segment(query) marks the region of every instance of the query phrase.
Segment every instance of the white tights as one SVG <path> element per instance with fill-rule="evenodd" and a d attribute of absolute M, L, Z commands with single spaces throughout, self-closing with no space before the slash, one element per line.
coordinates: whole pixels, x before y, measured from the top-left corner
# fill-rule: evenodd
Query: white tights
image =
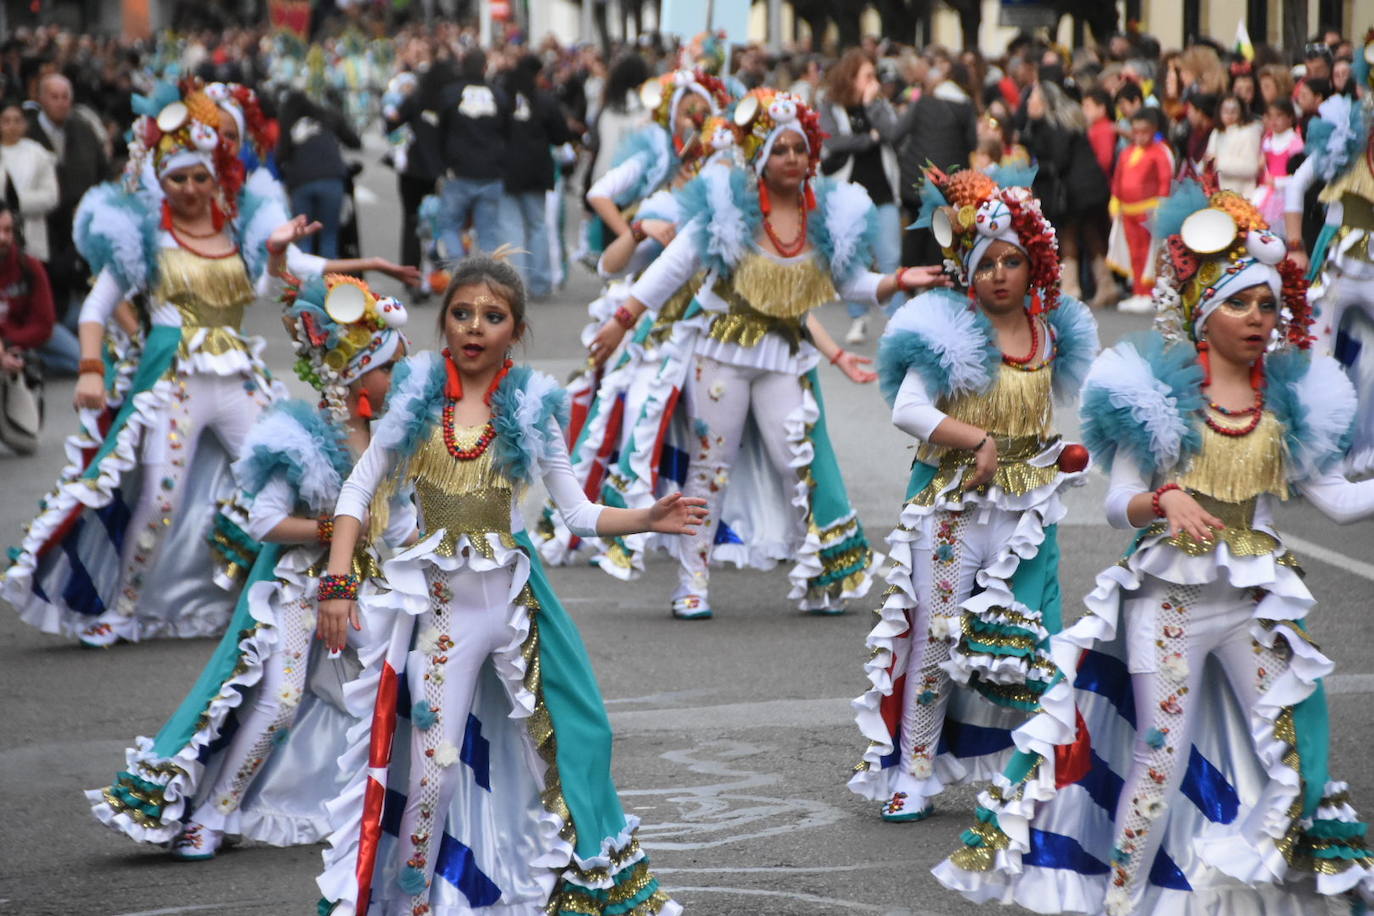
<path fill-rule="evenodd" d="M 915 782 L 899 778 L 898 789 L 911 795 L 917 784 L 931 774 L 952 688 L 951 676 L 940 665 L 949 660 L 954 641 L 949 634 L 956 632 L 962 612 L 960 605 L 973 593 L 978 572 L 993 561 L 1015 528 L 1018 515 L 991 508 L 971 508 L 960 512 L 938 511 L 922 518 L 923 531 L 912 548 L 913 581 L 917 602 L 911 625 L 911 647 L 903 696 L 900 765 L 904 775 L 914 777 Z M 923 806 L 928 799 L 913 798 L 911 804 Z"/>
<path fill-rule="evenodd" d="M 1274 677 L 1286 669 L 1292 652 L 1282 640 L 1271 650 L 1252 638 L 1251 627 L 1257 596 L 1219 581 L 1198 586 L 1181 586 L 1150 577 L 1124 607 L 1137 728 L 1131 769 L 1124 782 L 1115 818 L 1115 878 L 1122 879 L 1133 905 L 1138 904 L 1165 831 L 1153 827 L 1174 800 L 1184 775 L 1192 742 L 1192 728 L 1207 656 L 1217 658 L 1243 710 L 1252 711 Z"/>
<path fill-rule="evenodd" d="M 278 617 L 278 643 L 265 663 L 254 706 L 244 718 L 224 754 L 222 767 L 214 785 L 193 817 L 194 822 L 216 829 L 224 829 L 224 818 L 237 809 L 244 795 L 282 733 L 294 723 L 306 684 L 315 619 L 313 599 L 303 598 L 281 605 Z"/>
<path fill-rule="evenodd" d="M 142 473 L 138 500 L 131 513 L 125 541 L 120 595 L 101 621 L 111 624 L 121 636 L 136 636 L 135 609 L 141 595 L 141 576 L 155 563 L 172 520 L 184 498 L 198 441 L 205 432 L 213 432 L 232 459 L 236 457 L 250 429 L 271 400 L 255 381 L 251 392 L 245 388 L 245 375 L 222 376 L 200 373 L 176 376 L 172 383 L 179 386 L 169 405 L 144 432 L 139 454 Z"/>
<path fill-rule="evenodd" d="M 785 419 L 802 406 L 802 386 L 796 375 L 723 363 L 707 357 L 698 357 L 690 382 L 690 395 L 694 422 L 705 425 L 704 435 L 697 435 L 683 495 L 707 500 L 708 520 L 694 536 L 684 538 L 676 597 L 695 595 L 706 598 L 709 585 L 709 561 L 728 481 L 730 468 L 739 452 L 745 428 L 751 413 L 775 472 L 785 480 L 794 480 L 797 472 L 791 467 L 792 453 L 786 438 Z"/>
<path fill-rule="evenodd" d="M 464 770 L 457 762 L 482 663 L 509 640 L 506 617 L 512 578 L 511 570 L 502 569 L 479 572 L 466 567 L 447 574 L 431 566 L 427 576 L 431 589 L 430 609 L 417 622 L 420 637 L 407 662 L 408 684 L 412 701 L 425 701 L 438 717 L 428 730 L 416 727 L 412 719 L 409 782 L 398 838 L 408 864 L 424 872 L 427 888 L 413 897 L 407 912 L 427 903 L 444 817 Z M 441 641 L 426 653 L 423 642 L 428 634 Z"/>

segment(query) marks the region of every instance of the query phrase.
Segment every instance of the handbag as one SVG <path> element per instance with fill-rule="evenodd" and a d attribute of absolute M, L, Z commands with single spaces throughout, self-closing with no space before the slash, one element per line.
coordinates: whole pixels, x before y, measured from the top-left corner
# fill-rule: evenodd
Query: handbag
<path fill-rule="evenodd" d="M 42 381 L 36 370 L 32 370 L 26 365 L 25 369 L 15 373 L 0 373 L 0 441 L 16 453 L 26 455 L 36 451 L 43 418 Z"/>

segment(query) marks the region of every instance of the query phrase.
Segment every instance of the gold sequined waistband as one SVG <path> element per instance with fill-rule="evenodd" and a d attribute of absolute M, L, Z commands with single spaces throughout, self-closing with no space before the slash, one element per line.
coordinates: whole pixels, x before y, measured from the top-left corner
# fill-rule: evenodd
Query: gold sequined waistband
<path fill-rule="evenodd" d="M 416 494 L 423 516 L 426 530 L 430 532 L 443 528 L 446 532 L 439 552 L 451 556 L 458 536 L 467 535 L 475 541 L 484 540 L 482 536 L 488 533 L 503 534 L 503 541 L 510 540 L 509 546 L 515 544 L 511 536 L 511 509 L 513 494 L 510 488 L 492 487 L 460 493 L 450 493 L 429 484 L 423 477 L 416 481 Z"/>
<path fill-rule="evenodd" d="M 1196 491 L 1188 490 L 1204 511 L 1216 516 L 1225 526 L 1214 532 L 1214 541 L 1199 541 L 1185 532 L 1166 539 L 1163 543 L 1183 551 L 1190 556 L 1200 556 L 1212 553 L 1219 543 L 1226 543 L 1232 555 L 1240 557 L 1264 556 L 1274 553 L 1280 545 L 1278 539 L 1269 533 L 1254 529 L 1253 524 L 1257 498 L 1253 497 L 1237 502 L 1226 502 Z M 1158 520 L 1147 529 L 1147 537 L 1168 534 L 1167 520 Z"/>
<path fill-rule="evenodd" d="M 802 317 L 777 317 L 763 314 L 757 310 L 725 279 L 721 279 L 714 285 L 714 293 L 729 305 L 729 311 L 714 318 L 707 333 L 711 338 L 724 343 L 730 343 L 749 348 L 757 346 L 768 333 L 774 332 L 787 341 L 790 351 L 794 354 L 798 351 L 802 336 Z"/>
<path fill-rule="evenodd" d="M 1053 482 L 1061 471 L 1055 462 L 1044 468 L 1031 465 L 1029 461 L 1059 441 L 1059 436 L 1046 440 L 1035 436 L 995 437 L 998 449 L 998 466 L 991 481 L 971 490 L 961 487 L 959 493 L 972 492 L 986 494 L 989 487 L 995 486 L 1010 494 L 1020 496 Z M 971 450 L 949 449 L 939 456 L 938 468 L 934 477 L 926 487 L 911 500 L 921 506 L 933 506 L 938 496 L 950 486 L 960 470 L 975 465 L 975 455 Z"/>

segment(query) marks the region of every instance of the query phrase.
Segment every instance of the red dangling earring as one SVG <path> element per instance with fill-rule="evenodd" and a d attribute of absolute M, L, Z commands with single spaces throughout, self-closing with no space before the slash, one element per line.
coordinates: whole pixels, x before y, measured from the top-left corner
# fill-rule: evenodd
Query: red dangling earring
<path fill-rule="evenodd" d="M 1204 375 L 1202 387 L 1209 387 L 1211 382 L 1210 358 L 1209 353 L 1209 345 L 1206 340 L 1201 340 L 1197 342 L 1196 348 L 1198 353 L 1198 361 L 1203 369 Z"/>
<path fill-rule="evenodd" d="M 807 211 L 813 211 L 816 207 L 816 200 L 814 192 L 808 178 L 804 184 L 804 197 L 805 207 Z"/>
<path fill-rule="evenodd" d="M 374 415 L 370 399 L 366 391 L 359 391 L 357 402 L 357 414 L 360 419 L 371 420 Z"/>
<path fill-rule="evenodd" d="M 507 358 L 504 362 L 502 367 L 494 377 L 487 390 L 484 395 L 484 402 L 487 406 L 491 406 L 491 400 L 497 389 L 502 381 L 509 373 L 514 365 L 511 359 Z"/>
<path fill-rule="evenodd" d="M 219 205 L 218 201 L 212 199 L 210 206 L 212 219 L 212 224 L 216 232 L 222 230 L 225 222 L 225 216 Z"/>
<path fill-rule="evenodd" d="M 450 350 L 446 348 L 441 352 L 445 359 L 446 378 L 445 389 L 445 396 L 448 400 L 455 401 L 461 400 L 463 396 L 463 386 L 456 366 L 452 359 Z"/>
<path fill-rule="evenodd" d="M 1263 387 L 1265 379 L 1264 360 L 1264 355 L 1262 354 L 1251 366 L 1250 377 L 1250 382 L 1253 390 L 1258 391 Z"/>
<path fill-rule="evenodd" d="M 1029 311 L 1032 316 L 1038 316 L 1044 312 L 1043 303 L 1040 290 L 1037 288 L 1032 291 L 1031 300 L 1031 305 Z"/>
<path fill-rule="evenodd" d="M 976 292 L 976 290 L 971 278 L 967 289 L 967 293 L 969 301 L 969 310 L 971 311 L 976 310 L 979 302 Z"/>
<path fill-rule="evenodd" d="M 164 199 L 161 206 L 161 215 L 160 228 L 165 231 L 171 231 L 173 227 L 173 219 L 169 201 Z"/>
<path fill-rule="evenodd" d="M 759 202 L 761 211 L 765 217 L 771 215 L 771 203 L 766 183 L 760 179 L 758 188 L 759 192 Z"/>

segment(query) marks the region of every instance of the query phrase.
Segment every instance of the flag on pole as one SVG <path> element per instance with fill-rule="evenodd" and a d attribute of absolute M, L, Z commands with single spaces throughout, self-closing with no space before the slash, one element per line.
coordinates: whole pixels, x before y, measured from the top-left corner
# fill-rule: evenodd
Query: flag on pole
<path fill-rule="evenodd" d="M 1236 32 L 1234 49 L 1237 54 L 1247 61 L 1253 61 L 1255 56 L 1254 48 L 1246 26 L 1245 20 L 1242 18 L 1238 23 Z"/>

